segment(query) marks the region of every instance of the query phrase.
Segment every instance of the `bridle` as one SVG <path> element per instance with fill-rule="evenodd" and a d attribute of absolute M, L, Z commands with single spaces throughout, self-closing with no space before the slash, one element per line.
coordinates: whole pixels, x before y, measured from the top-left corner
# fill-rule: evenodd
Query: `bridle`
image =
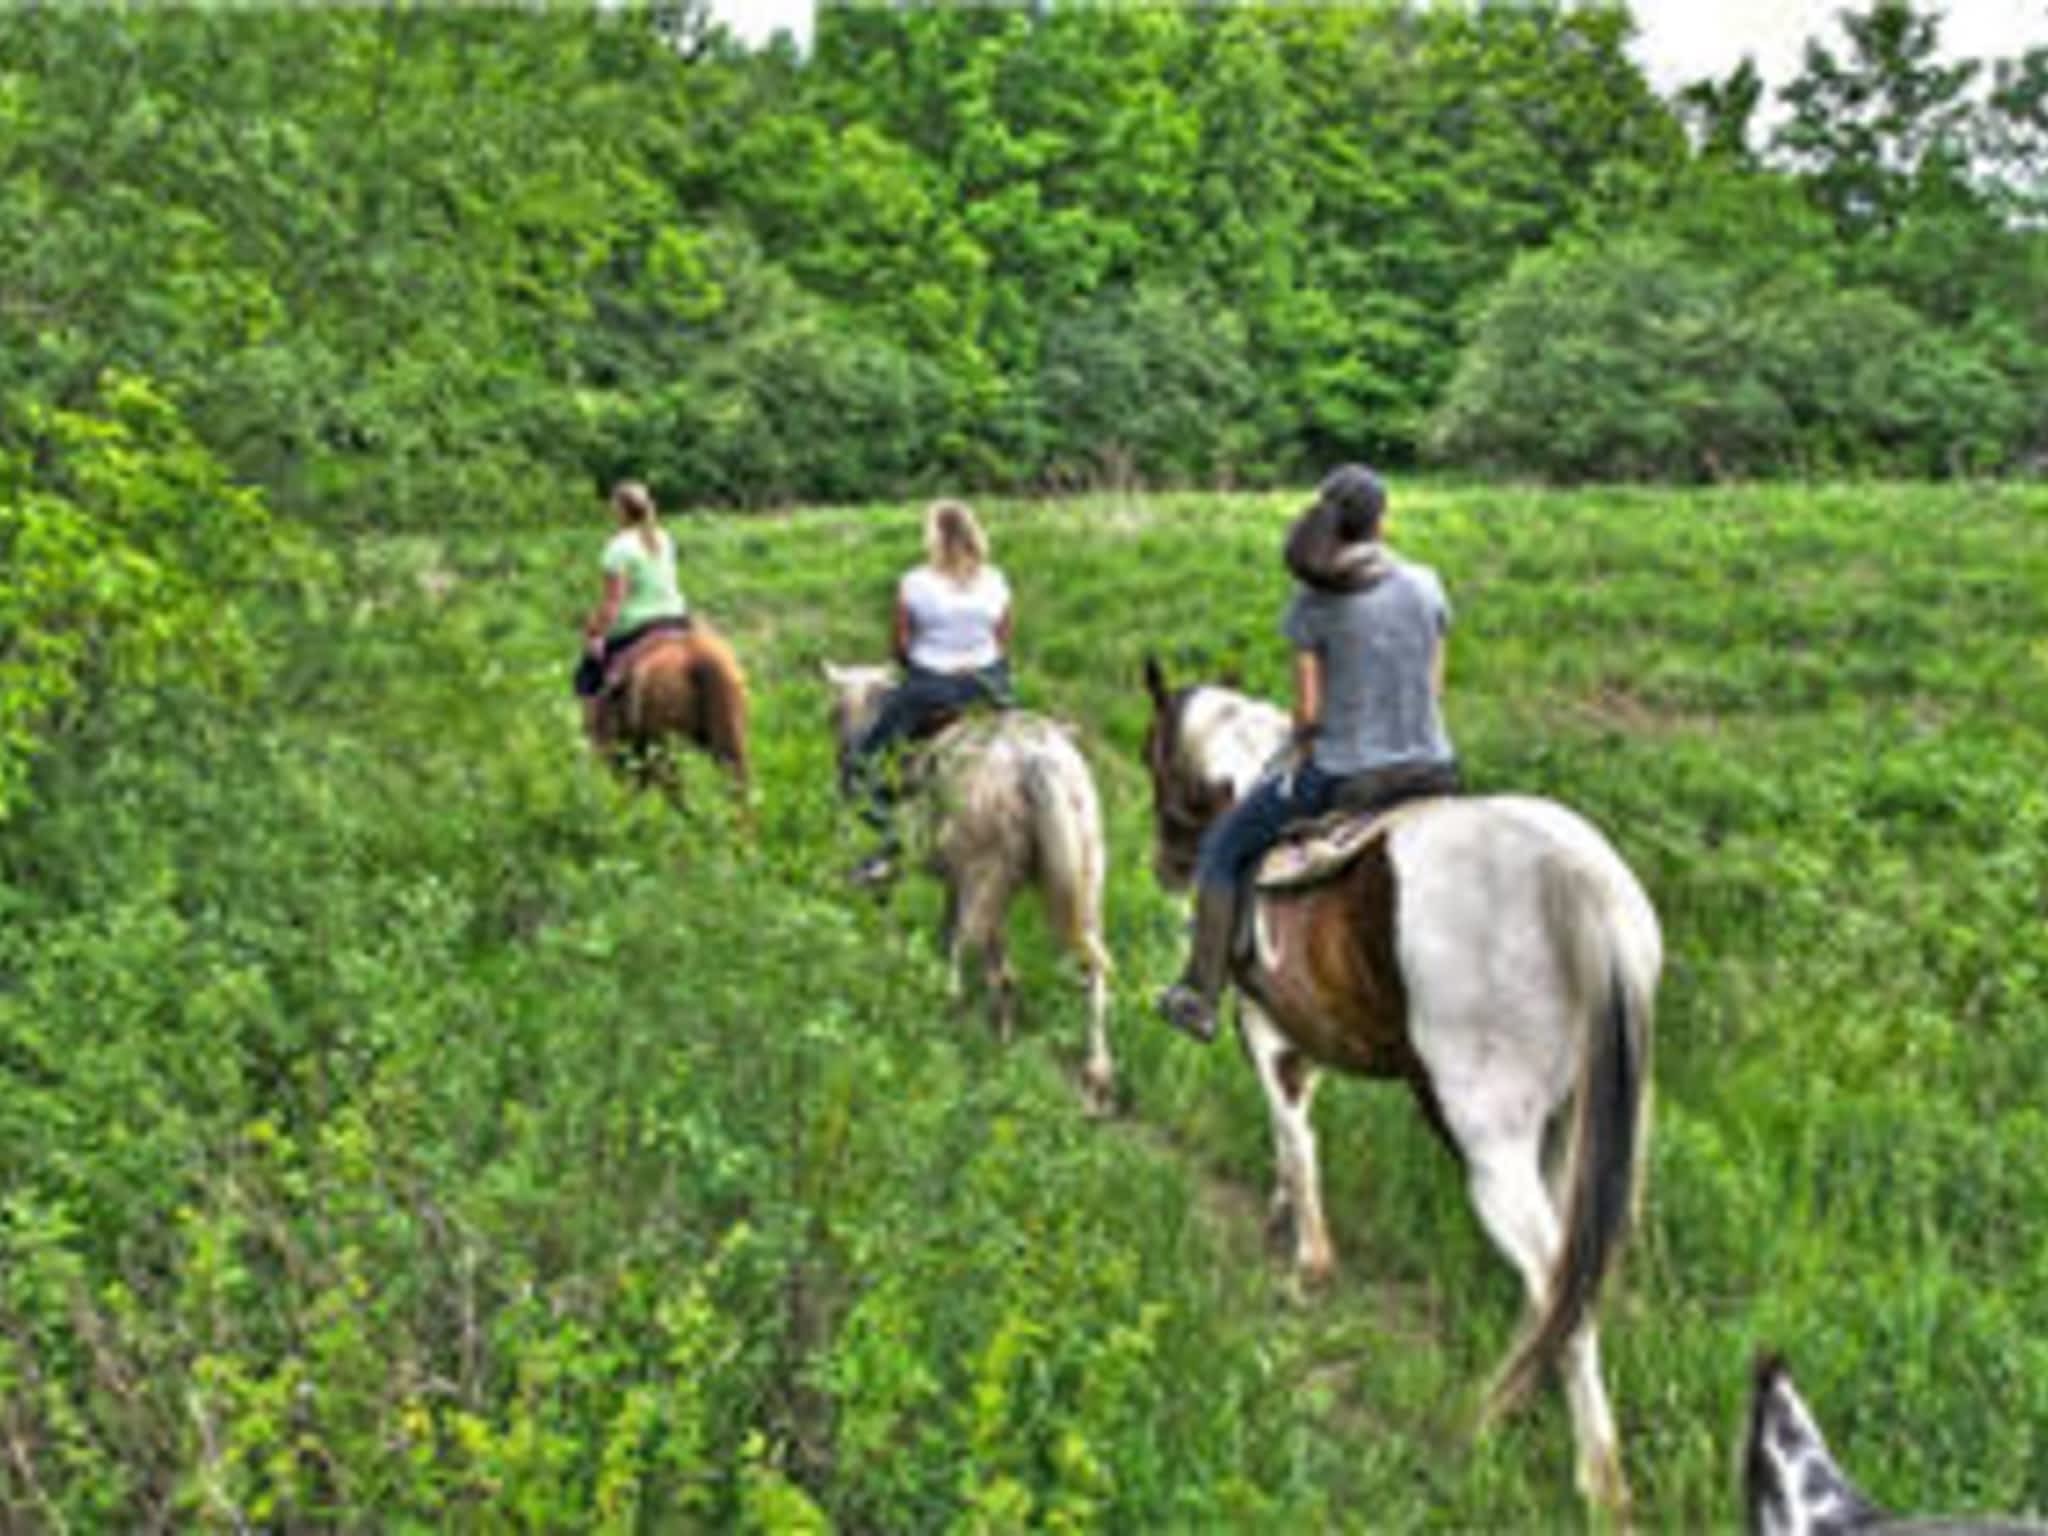
<path fill-rule="evenodd" d="M 1177 863 L 1192 865 L 1202 836 L 1222 808 L 1218 800 L 1228 800 L 1209 785 L 1188 785 L 1174 768 L 1180 718 L 1189 690 L 1176 694 L 1156 720 L 1148 745 L 1147 764 L 1152 779 L 1155 820 L 1163 851 Z"/>

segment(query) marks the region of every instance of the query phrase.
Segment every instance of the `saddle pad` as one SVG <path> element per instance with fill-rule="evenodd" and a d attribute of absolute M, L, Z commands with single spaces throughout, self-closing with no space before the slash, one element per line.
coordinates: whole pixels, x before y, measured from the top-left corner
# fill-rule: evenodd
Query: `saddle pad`
<path fill-rule="evenodd" d="M 1264 856 L 1256 870 L 1254 884 L 1259 891 L 1281 891 L 1311 886 L 1335 877 L 1351 865 L 1373 840 L 1384 833 L 1409 806 L 1404 804 L 1381 812 L 1334 812 L 1302 825 Z"/>

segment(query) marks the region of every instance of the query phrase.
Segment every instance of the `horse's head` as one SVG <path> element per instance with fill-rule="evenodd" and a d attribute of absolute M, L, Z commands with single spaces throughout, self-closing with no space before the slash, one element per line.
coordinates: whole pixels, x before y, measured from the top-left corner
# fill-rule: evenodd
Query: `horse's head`
<path fill-rule="evenodd" d="M 1745 1464 L 1745 1488 L 1748 1524 L 1752 1536 L 1790 1536 L 1807 1531 L 1859 1529 L 1882 1513 L 1851 1485 L 1832 1457 L 1818 1427 L 1796 1390 L 1782 1358 L 1766 1353 L 1756 1363 Z"/>
<path fill-rule="evenodd" d="M 1154 873 L 1160 884 L 1170 889 L 1184 889 L 1193 879 L 1201 837 L 1211 822 L 1234 802 L 1237 787 L 1213 774 L 1199 727 L 1190 735 L 1190 703 L 1204 690 L 1196 687 L 1171 690 L 1155 657 L 1146 657 L 1144 678 L 1153 706 L 1144 745 L 1144 759 L 1151 782 L 1155 828 Z"/>
<path fill-rule="evenodd" d="M 875 720 L 885 696 L 897 681 L 895 670 L 888 666 L 859 665 L 842 667 L 827 661 L 822 664 L 822 671 L 832 695 L 831 722 L 842 770 L 853 745 Z"/>

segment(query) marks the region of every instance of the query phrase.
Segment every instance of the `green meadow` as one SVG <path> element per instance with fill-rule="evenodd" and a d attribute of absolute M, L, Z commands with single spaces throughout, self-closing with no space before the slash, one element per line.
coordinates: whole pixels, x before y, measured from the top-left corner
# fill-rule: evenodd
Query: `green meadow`
<path fill-rule="evenodd" d="M 1317 1116 L 1339 1278 L 1304 1297 L 1262 1245 L 1271 1149 L 1256 1081 L 1228 1043 L 1204 1050 L 1154 1021 L 1150 999 L 1179 961 L 1184 909 L 1151 879 L 1141 663 L 1281 693 L 1279 536 L 1299 494 L 990 502 L 982 510 L 1017 597 L 1018 683 L 1028 705 L 1074 722 L 1106 801 L 1120 1113 L 1090 1122 L 1075 1094 L 1083 999 L 1028 903 L 1014 913 L 1024 1030 L 1007 1050 L 946 998 L 929 880 L 875 903 L 841 881 L 862 842 L 835 798 L 820 662 L 881 659 L 892 580 L 919 556 L 916 504 L 673 520 L 689 597 L 731 636 L 751 675 L 756 783 L 748 819 L 708 763 L 686 761 L 684 804 L 626 791 L 583 751 L 566 683 L 606 521 L 595 502 L 546 531 L 341 540 L 258 615 L 269 670 L 242 704 L 165 686 L 112 698 L 38 766 L 35 804 L 0 835 L 0 1525 L 26 1529 L 1509 1530 L 1582 1528 L 1563 1404 L 1553 1390 L 1475 1439 L 1480 1390 L 1518 1322 L 1519 1286 L 1478 1229 L 1453 1165 L 1398 1087 L 1329 1080 Z M 1392 542 L 1443 574 L 1455 609 L 1448 716 L 1474 788 L 1545 793 L 1585 811 L 1644 879 L 1666 930 L 1644 1217 L 1601 1308 L 1606 1369 L 1644 1529 L 1736 1529 L 1739 1438 L 1753 1352 L 1780 1347 L 1851 1474 L 1895 1509 L 2048 1509 L 2048 489 L 1977 484 L 1544 492 L 1428 482 L 1396 486 Z"/>

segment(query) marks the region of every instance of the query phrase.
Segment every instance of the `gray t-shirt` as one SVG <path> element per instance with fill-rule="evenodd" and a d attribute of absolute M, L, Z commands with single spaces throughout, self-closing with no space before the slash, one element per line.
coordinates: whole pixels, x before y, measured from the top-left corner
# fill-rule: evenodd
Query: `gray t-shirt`
<path fill-rule="evenodd" d="M 1390 574 L 1362 592 L 1334 593 L 1299 587 L 1280 628 L 1297 650 L 1313 651 L 1322 662 L 1323 698 L 1312 760 L 1325 772 L 1343 775 L 1382 767 L 1452 761 L 1454 755 L 1432 685 L 1433 663 L 1450 623 L 1450 607 L 1436 574 L 1426 566 L 1395 560 Z"/>

